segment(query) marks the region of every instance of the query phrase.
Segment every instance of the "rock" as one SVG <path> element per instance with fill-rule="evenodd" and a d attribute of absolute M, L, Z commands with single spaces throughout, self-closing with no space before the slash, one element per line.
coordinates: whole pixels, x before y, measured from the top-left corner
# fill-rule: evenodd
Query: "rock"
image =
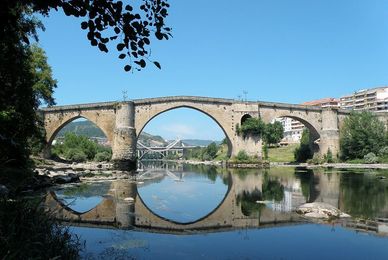
<path fill-rule="evenodd" d="M 347 214 L 342 212 L 338 209 L 335 207 L 331 205 L 326 203 L 315 202 L 313 203 L 307 203 L 300 206 L 296 211 L 297 213 L 305 216 L 311 218 L 321 218 L 326 219 L 334 217 L 339 218 L 344 218 L 349 217 L 351 216 Z"/>
<path fill-rule="evenodd" d="M 79 176 L 77 174 L 73 173 L 69 173 L 68 176 L 69 177 L 71 178 L 71 182 L 80 182 Z"/>
<path fill-rule="evenodd" d="M 4 197 L 8 196 L 9 192 L 9 189 L 4 185 L 0 184 L 0 197 Z"/>

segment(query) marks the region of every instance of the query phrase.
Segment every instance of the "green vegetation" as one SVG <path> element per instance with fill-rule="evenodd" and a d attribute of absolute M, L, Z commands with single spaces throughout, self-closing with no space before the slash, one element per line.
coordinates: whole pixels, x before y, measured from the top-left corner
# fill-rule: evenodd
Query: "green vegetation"
<path fill-rule="evenodd" d="M 311 151 L 310 144 L 310 134 L 308 129 L 306 127 L 303 131 L 299 147 L 297 147 L 294 151 L 294 158 L 296 162 L 305 162 L 313 157 L 313 152 Z"/>
<path fill-rule="evenodd" d="M 3 259 L 78 259 L 81 245 L 77 237 L 71 235 L 67 228 L 61 226 L 59 222 L 54 219 L 43 207 L 38 205 L 42 202 L 36 203 L 22 199 L 12 200 L 0 199 L 0 254 Z"/>
<path fill-rule="evenodd" d="M 271 178 L 267 171 L 266 173 L 265 171 L 264 175 L 262 187 L 263 199 L 266 200 L 273 200 L 278 202 L 283 200 L 284 196 L 284 186 L 276 179 Z"/>
<path fill-rule="evenodd" d="M 388 186 L 386 182 L 376 181 L 375 175 L 371 175 L 362 173 L 359 173 L 358 176 L 354 176 L 353 178 L 350 178 L 345 175 L 341 175 L 340 185 L 343 210 L 351 215 L 355 217 L 361 217 L 372 218 L 376 217 L 381 210 L 383 210 L 386 204 L 388 196 Z M 351 175 L 351 172 L 347 173 Z"/>
<path fill-rule="evenodd" d="M 388 160 L 384 149 L 388 146 L 388 132 L 385 128 L 382 122 L 379 121 L 375 115 L 370 112 L 364 111 L 362 112 L 353 112 L 344 120 L 344 124 L 341 130 L 340 143 L 341 155 L 341 159 L 346 160 L 362 159 L 366 162 L 369 163 Z M 382 158 L 374 158 L 379 155 Z"/>
<path fill-rule="evenodd" d="M 236 131 L 238 135 L 242 135 L 245 139 L 247 136 L 251 136 L 262 137 L 265 132 L 265 124 L 262 120 L 261 118 L 254 118 L 250 117 L 252 118 L 247 118 L 242 124 L 240 127 L 238 123 L 236 126 Z"/>
<path fill-rule="evenodd" d="M 102 146 L 91 140 L 85 136 L 79 136 L 73 133 L 66 133 L 64 139 L 63 143 L 59 144 L 53 145 L 52 151 L 53 155 L 59 156 L 64 158 L 70 161 L 83 162 L 88 160 L 103 161 L 108 161 L 111 159 L 112 153 L 111 149 L 107 147 Z"/>
<path fill-rule="evenodd" d="M 277 121 L 271 123 L 265 124 L 261 118 L 248 118 L 242 123 L 241 127 L 238 123 L 236 126 L 236 131 L 238 135 L 242 135 L 245 138 L 249 136 L 259 137 L 263 139 L 265 143 L 270 145 L 279 143 L 283 137 L 283 127 L 281 123 Z"/>
<path fill-rule="evenodd" d="M 206 147 L 198 147 L 191 149 L 184 155 L 184 159 L 191 160 L 189 159 L 194 159 L 204 161 L 214 160 L 217 157 L 218 151 L 220 147 L 214 142 L 213 142 Z"/>

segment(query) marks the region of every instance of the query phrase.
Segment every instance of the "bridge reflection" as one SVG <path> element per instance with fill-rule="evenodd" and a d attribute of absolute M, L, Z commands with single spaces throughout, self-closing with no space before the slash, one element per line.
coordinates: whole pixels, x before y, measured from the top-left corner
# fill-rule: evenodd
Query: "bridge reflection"
<path fill-rule="evenodd" d="M 318 170 L 314 172 L 306 169 L 296 169 L 294 173 L 280 171 L 276 171 L 269 173 L 265 171 L 253 173 L 249 170 L 236 173 L 230 170 L 219 173 L 228 185 L 227 191 L 221 202 L 211 212 L 197 220 L 186 223 L 182 223 L 165 218 L 155 213 L 145 203 L 138 191 L 138 185 L 147 185 L 148 175 L 160 174 L 158 178 L 168 177 L 177 180 L 183 179 L 180 174 L 164 167 L 164 169 L 156 168 L 143 171 L 137 177 L 137 181 L 121 180 L 112 182 L 109 190 L 100 204 L 86 212 L 78 212 L 65 205 L 52 191 L 46 196 L 46 206 L 55 213 L 57 218 L 66 221 L 82 226 L 101 227 L 117 227 L 125 229 L 137 229 L 163 233 L 184 234 L 203 232 L 217 232 L 235 229 L 270 227 L 276 225 L 290 225 L 303 223 L 307 221 L 294 212 L 295 208 L 307 202 L 325 202 L 345 211 L 350 207 L 346 203 L 348 190 L 344 189 L 344 181 L 341 173 L 323 173 Z M 388 214 L 388 208 L 386 202 L 381 208 L 379 213 L 381 218 L 386 218 Z M 351 221 L 345 225 L 354 228 L 363 226 Z M 370 222 L 365 229 L 373 227 L 377 230 L 378 225 Z M 380 228 L 384 229 L 384 224 Z"/>

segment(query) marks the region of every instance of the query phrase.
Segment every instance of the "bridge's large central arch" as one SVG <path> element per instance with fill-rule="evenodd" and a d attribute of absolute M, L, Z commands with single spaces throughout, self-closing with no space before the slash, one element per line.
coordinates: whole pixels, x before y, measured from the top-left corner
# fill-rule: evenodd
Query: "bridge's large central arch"
<path fill-rule="evenodd" d="M 232 135 L 229 130 L 227 125 L 224 123 L 223 118 L 219 118 L 214 112 L 215 111 L 210 111 L 203 106 L 196 104 L 197 105 L 189 104 L 177 104 L 176 105 L 174 101 L 172 104 L 153 105 L 152 107 L 136 107 L 135 124 L 137 131 L 137 139 L 146 126 L 155 118 L 160 115 L 170 111 L 178 109 L 183 108 L 191 109 L 197 111 L 206 116 L 212 119 L 220 128 L 224 134 L 227 141 L 228 149 L 228 156 L 230 157 L 232 150 Z M 144 113 L 144 110 L 148 111 L 148 113 Z"/>

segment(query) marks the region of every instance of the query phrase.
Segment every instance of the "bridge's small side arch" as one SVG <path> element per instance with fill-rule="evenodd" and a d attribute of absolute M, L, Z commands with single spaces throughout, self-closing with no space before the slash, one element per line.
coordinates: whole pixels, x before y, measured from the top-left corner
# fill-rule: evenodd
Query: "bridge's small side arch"
<path fill-rule="evenodd" d="M 140 120 L 139 117 L 142 117 L 141 113 L 137 111 L 139 107 L 136 108 L 135 123 L 137 134 L 137 138 L 138 138 L 140 134 L 150 121 L 159 115 L 163 114 L 164 113 L 175 109 L 184 108 L 192 109 L 202 113 L 211 118 L 222 130 L 227 140 L 228 150 L 228 155 L 230 158 L 232 151 L 232 144 L 231 139 L 233 135 L 227 130 L 227 126 L 223 125 L 221 121 L 211 114 L 211 112 L 205 110 L 197 107 L 193 105 L 184 104 L 180 104 L 178 105 L 173 105 L 166 108 L 154 109 L 153 113 L 148 115 L 147 120 Z M 151 106 L 156 107 L 159 105 L 157 104 Z"/>
<path fill-rule="evenodd" d="M 241 117 L 240 124 L 241 125 L 248 119 L 253 117 L 249 114 L 245 114 Z"/>
<path fill-rule="evenodd" d="M 61 124 L 52 132 L 50 136 L 47 136 L 47 141 L 48 145 L 51 145 L 52 142 L 60 131 L 61 130 L 67 125 L 72 122 L 78 119 L 85 119 L 91 122 L 99 128 L 104 134 L 107 138 L 110 143 L 112 144 L 112 138 L 110 137 L 110 133 L 105 129 L 104 128 L 99 126 L 97 122 L 95 122 L 86 116 L 84 115 L 77 115 L 73 117 L 71 117 Z"/>

